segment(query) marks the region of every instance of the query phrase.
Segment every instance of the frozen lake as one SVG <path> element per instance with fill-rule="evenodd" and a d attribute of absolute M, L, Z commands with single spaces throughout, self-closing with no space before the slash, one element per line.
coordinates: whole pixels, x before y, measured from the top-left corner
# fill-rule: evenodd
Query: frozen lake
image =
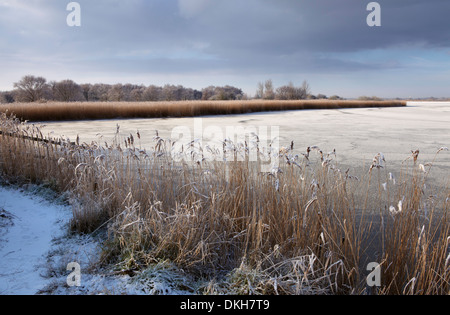
<path fill-rule="evenodd" d="M 139 119 L 67 122 L 45 122 L 44 135 L 53 132 L 51 136 L 65 136 L 74 141 L 78 134 L 81 142 L 99 141 L 101 145 L 106 141 L 110 144 L 115 134 L 117 125 L 120 125 L 120 135 L 126 137 L 133 133 L 135 140 L 135 145 L 143 148 L 152 145 L 156 129 L 162 138 L 170 138 L 174 129 L 182 127 L 191 131 L 192 139 L 206 130 L 217 130 L 225 135 L 228 127 L 242 127 L 247 129 L 267 127 L 269 139 L 272 126 L 279 128 L 279 145 L 288 147 L 293 140 L 297 152 L 304 152 L 308 146 L 318 145 L 325 153 L 336 149 L 338 163 L 355 168 L 369 167 L 373 158 L 378 152 L 382 152 L 386 159 L 388 168 L 398 168 L 404 159 L 411 155 L 411 150 L 420 150 L 419 161 L 424 164 L 433 160 L 438 149 L 442 147 L 450 147 L 450 102 L 409 102 L 407 107 L 317 110 L 308 110 L 258 113 L 226 116 L 206 116 L 196 120 L 192 118 Z M 433 165 L 432 177 L 438 179 L 444 186 L 449 183 L 450 167 L 450 152 L 442 151 Z M 135 135 L 139 129 L 141 137 L 140 143 Z M 195 128 L 199 129 L 199 121 L 202 129 L 199 133 Z"/>

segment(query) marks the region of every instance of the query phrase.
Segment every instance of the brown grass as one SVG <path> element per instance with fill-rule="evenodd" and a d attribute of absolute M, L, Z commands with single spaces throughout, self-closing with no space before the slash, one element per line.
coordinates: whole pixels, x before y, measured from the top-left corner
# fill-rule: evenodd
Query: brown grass
<path fill-rule="evenodd" d="M 284 161 L 277 172 L 263 173 L 258 171 L 258 161 L 210 161 L 196 162 L 201 153 L 198 147 L 185 147 L 185 161 L 175 162 L 171 155 L 172 142 L 156 137 L 154 146 L 145 150 L 134 145 L 134 137 L 120 139 L 106 148 L 94 143 L 89 146 L 57 141 L 33 141 L 24 137 L 43 138 L 38 128 L 1 115 L 0 124 L 0 175 L 11 180 L 51 184 L 55 189 L 72 193 L 74 214 L 71 225 L 74 231 L 89 233 L 102 229 L 107 231 L 103 263 L 117 263 L 122 269 L 139 271 L 162 261 L 169 261 L 195 276 L 211 279 L 210 284 L 202 293 L 272 294 L 446 294 L 450 292 L 449 224 L 448 211 L 450 190 L 427 192 L 423 184 L 427 181 L 432 166 L 427 166 L 428 172 L 422 172 L 417 155 L 413 154 L 400 170 L 392 170 L 396 175 L 395 185 L 384 169 L 382 155 L 377 155 L 371 168 L 358 179 L 349 171 L 340 170 L 332 154 L 325 154 L 316 148 L 299 159 L 291 148 L 278 153 Z M 372 290 L 366 287 L 367 262 L 380 261 L 382 270 L 382 285 Z M 398 204 L 401 199 L 403 208 L 399 212 Z M 386 181 L 388 190 L 382 188 Z"/>
<path fill-rule="evenodd" d="M 309 109 L 329 109 L 375 107 L 387 107 L 406 106 L 406 102 L 400 101 L 370 101 L 316 100 L 280 101 L 250 100 L 252 101 L 196 101 L 174 102 L 102 102 L 62 103 L 58 102 L 38 103 L 17 103 L 0 105 L 0 112 L 12 114 L 23 120 L 32 121 L 90 120 L 99 119 L 131 118 L 189 117 L 211 115 L 223 115 L 270 111 L 302 110 Z"/>

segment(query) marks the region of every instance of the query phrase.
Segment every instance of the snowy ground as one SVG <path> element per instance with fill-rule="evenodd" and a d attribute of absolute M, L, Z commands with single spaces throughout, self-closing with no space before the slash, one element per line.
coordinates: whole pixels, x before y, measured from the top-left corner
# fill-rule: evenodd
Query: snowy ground
<path fill-rule="evenodd" d="M 50 200 L 49 192 L 37 187 L 25 189 L 0 186 L 0 295 L 23 295 L 46 294 L 69 295 L 106 294 L 185 294 L 190 292 L 176 289 L 177 286 L 188 287 L 185 277 L 169 265 L 161 264 L 144 272 L 139 276 L 132 278 L 109 270 L 97 268 L 100 250 L 100 243 L 91 236 L 69 235 L 68 230 L 68 223 L 72 214 L 70 207 L 56 200 Z M 67 270 L 67 264 L 77 262 L 81 268 L 81 286 L 67 286 L 67 279 L 73 270 Z"/>
<path fill-rule="evenodd" d="M 0 294 L 35 294 L 46 284 L 46 280 L 41 276 L 45 271 L 44 256 L 50 249 L 53 237 L 62 235 L 64 222 L 68 215 L 68 210 L 61 206 L 53 205 L 40 198 L 30 196 L 16 190 L 4 188 L 0 188 L 0 208 L 3 212 L 0 240 Z"/>

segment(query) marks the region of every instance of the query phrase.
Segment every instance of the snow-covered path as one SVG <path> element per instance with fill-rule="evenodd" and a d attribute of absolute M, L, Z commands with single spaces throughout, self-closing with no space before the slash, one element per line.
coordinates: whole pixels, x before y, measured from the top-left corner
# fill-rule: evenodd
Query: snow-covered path
<path fill-rule="evenodd" d="M 70 216 L 69 208 L 51 203 L 40 197 L 22 192 L 16 189 L 0 187 L 0 212 L 3 208 L 3 220 L 8 220 L 7 224 L 0 225 L 0 295 L 30 295 L 35 294 L 47 284 L 48 280 L 40 275 L 45 274 L 45 256 L 51 248 L 53 238 L 64 233 L 65 223 Z"/>
<path fill-rule="evenodd" d="M 92 269 L 99 258 L 101 249 L 97 240 L 88 235 L 68 235 L 67 230 L 69 221 L 72 216 L 71 208 L 48 200 L 43 197 L 49 191 L 25 191 L 16 187 L 10 188 L 0 186 L 0 295 L 24 295 L 45 294 L 68 295 L 111 294 L 184 294 L 189 293 L 172 286 L 178 282 L 186 283 L 181 276 L 172 269 L 164 270 L 159 265 L 143 274 L 142 278 L 136 277 L 138 281 L 134 281 L 127 275 L 115 274 L 107 269 Z M 77 262 L 81 267 L 81 287 L 67 287 L 67 277 L 70 272 L 65 269 L 69 262 Z"/>

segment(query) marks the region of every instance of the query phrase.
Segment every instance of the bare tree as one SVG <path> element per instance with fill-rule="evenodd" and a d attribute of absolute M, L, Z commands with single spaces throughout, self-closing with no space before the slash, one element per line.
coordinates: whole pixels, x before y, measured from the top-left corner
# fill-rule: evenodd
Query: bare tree
<path fill-rule="evenodd" d="M 48 84 L 43 77 L 26 76 L 21 81 L 14 84 L 15 90 L 10 92 L 11 98 L 6 99 L 4 94 L 0 93 L 1 102 L 11 101 L 12 98 L 18 101 L 30 102 L 37 101 L 41 99 L 53 99 L 64 102 L 77 101 L 101 102 L 112 101 L 171 101 L 194 100 L 240 100 L 249 97 L 243 93 L 242 89 L 232 86 L 227 85 L 223 86 L 210 86 L 201 90 L 201 91 L 179 85 L 167 84 L 163 86 L 159 86 L 151 85 L 147 87 L 143 85 L 125 84 L 120 83 L 113 85 L 99 83 L 97 84 L 82 84 L 80 85 L 69 79 L 58 82 L 53 81 Z M 269 80 L 264 83 L 259 83 L 263 94 L 266 86 L 267 95 L 261 94 L 261 97 L 272 99 L 274 95 L 272 81 Z"/>
<path fill-rule="evenodd" d="M 193 100 L 194 98 L 194 90 L 189 88 L 183 88 L 180 96 L 182 101 L 183 100 Z"/>
<path fill-rule="evenodd" d="M 83 92 L 81 88 L 78 84 L 71 80 L 64 80 L 59 82 L 53 82 L 51 83 L 53 94 L 54 99 L 58 101 L 66 102 L 81 101 L 83 98 Z"/>
<path fill-rule="evenodd" d="M 143 101 L 153 101 L 151 102 L 159 101 L 161 100 L 162 90 L 162 88 L 154 85 L 150 85 L 145 89 L 142 97 Z"/>
<path fill-rule="evenodd" d="M 255 98 L 260 99 L 262 99 L 264 96 L 264 83 L 260 82 L 258 82 L 257 89 L 256 93 Z"/>
<path fill-rule="evenodd" d="M 122 97 L 122 101 L 130 101 L 133 99 L 131 95 L 131 93 L 134 89 L 138 87 L 137 85 L 133 85 L 133 84 L 128 83 L 122 86 L 122 93 L 123 93 Z"/>
<path fill-rule="evenodd" d="M 203 93 L 200 91 L 196 89 L 195 88 L 193 95 L 193 100 L 201 100 L 203 96 Z"/>
<path fill-rule="evenodd" d="M 203 88 L 202 91 L 202 100 L 208 100 L 213 97 L 214 97 L 215 91 L 215 87 L 213 86 L 208 86 L 210 87 Z"/>
<path fill-rule="evenodd" d="M 31 75 L 27 75 L 22 78 L 19 82 L 14 83 L 14 87 L 17 92 L 17 97 L 16 95 L 18 101 L 27 102 L 35 102 L 43 99 L 46 93 L 49 89 L 46 79 L 42 77 L 36 77 Z"/>
<path fill-rule="evenodd" d="M 90 84 L 81 84 L 80 86 L 84 99 L 84 101 L 90 101 L 89 96 L 89 90 L 91 89 L 92 85 Z"/>
<path fill-rule="evenodd" d="M 243 93 L 242 89 L 227 85 L 223 86 L 210 86 L 206 88 L 203 89 L 201 93 L 202 93 L 201 99 L 204 100 L 237 100 L 242 99 L 243 95 Z"/>
<path fill-rule="evenodd" d="M 291 82 L 287 85 L 282 86 L 276 89 L 276 98 L 282 100 L 291 100 L 296 99 L 296 90 L 292 82 Z"/>
<path fill-rule="evenodd" d="M 93 85 L 92 85 L 89 91 L 88 96 L 89 101 L 107 101 L 108 99 L 108 93 L 111 88 L 111 86 L 106 84 L 95 84 Z"/>
<path fill-rule="evenodd" d="M 263 94 L 264 96 L 263 98 L 267 100 L 272 100 L 275 98 L 275 94 L 272 80 L 270 79 L 268 80 L 266 80 L 264 84 L 264 90 Z"/>
<path fill-rule="evenodd" d="M 311 92 L 309 83 L 305 80 L 304 80 L 301 87 L 299 92 L 301 99 L 306 99 L 310 93 Z"/>
<path fill-rule="evenodd" d="M 145 88 L 144 86 L 140 86 L 135 88 L 130 92 L 130 97 L 131 101 L 139 102 L 143 100 L 144 90 L 145 92 Z"/>
<path fill-rule="evenodd" d="M 282 100 L 295 100 L 306 99 L 310 93 L 310 89 L 309 84 L 305 81 L 304 81 L 301 87 L 295 87 L 293 83 L 291 82 L 287 85 L 279 87 L 276 91 L 276 98 Z"/>
<path fill-rule="evenodd" d="M 225 94 L 225 100 L 237 100 L 242 98 L 243 92 L 241 89 L 231 86 L 227 85 L 223 87 L 222 88 Z"/>
<path fill-rule="evenodd" d="M 177 99 L 179 89 L 177 86 L 169 84 L 166 84 L 162 89 L 162 100 L 165 101 L 176 101 Z"/>
<path fill-rule="evenodd" d="M 109 90 L 107 94 L 108 96 L 108 101 L 117 101 L 119 102 L 124 100 L 124 96 L 125 96 L 122 84 L 114 84 Z"/>
<path fill-rule="evenodd" d="M 15 95 L 11 92 L 0 92 L 0 103 L 13 103 L 15 101 L 14 96 Z"/>

